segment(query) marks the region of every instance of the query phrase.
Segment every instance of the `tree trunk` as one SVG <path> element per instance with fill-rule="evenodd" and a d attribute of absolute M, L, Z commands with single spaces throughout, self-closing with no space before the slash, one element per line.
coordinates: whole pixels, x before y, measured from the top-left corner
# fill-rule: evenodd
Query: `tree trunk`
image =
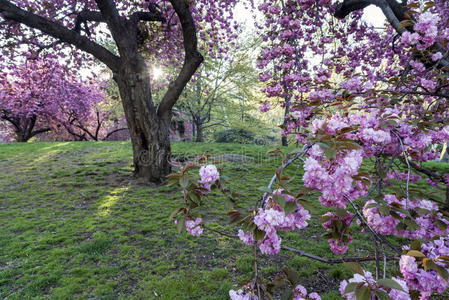
<path fill-rule="evenodd" d="M 449 157 L 447 149 L 447 143 L 444 143 L 443 148 L 440 155 L 440 162 L 447 162 L 445 163 L 449 162 Z"/>
<path fill-rule="evenodd" d="M 144 61 L 140 56 L 132 61 L 123 62 L 118 73 L 114 74 L 114 78 L 118 85 L 129 130 L 132 144 L 133 152 L 134 174 L 138 177 L 154 183 L 161 183 L 170 172 L 170 166 L 169 162 L 171 151 L 170 146 L 169 133 L 171 113 L 168 113 L 163 116 L 158 116 L 154 105 L 152 104 L 149 73 Z"/>
<path fill-rule="evenodd" d="M 17 130 L 15 131 L 16 135 L 16 142 L 27 142 L 29 138 L 28 139 L 26 135 L 24 130 L 20 131 Z"/>
<path fill-rule="evenodd" d="M 286 100 L 285 107 L 284 119 L 283 123 L 284 129 L 285 131 L 287 128 L 287 118 L 286 118 L 289 113 L 290 103 L 290 98 L 288 97 L 284 100 Z M 288 143 L 287 136 L 282 136 L 281 140 L 282 144 L 282 146 L 288 146 Z"/>
<path fill-rule="evenodd" d="M 202 124 L 196 124 L 196 138 L 195 142 L 202 142 L 204 141 L 203 136 L 203 128 Z"/>

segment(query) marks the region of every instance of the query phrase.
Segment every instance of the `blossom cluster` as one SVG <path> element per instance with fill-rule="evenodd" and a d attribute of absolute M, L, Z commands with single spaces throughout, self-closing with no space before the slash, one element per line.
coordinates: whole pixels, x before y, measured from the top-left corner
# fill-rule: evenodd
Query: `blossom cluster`
<path fill-rule="evenodd" d="M 363 209 L 363 213 L 368 223 L 377 233 L 385 235 L 393 235 L 415 239 L 421 239 L 428 240 L 436 236 L 449 234 L 449 231 L 447 227 L 449 223 L 438 210 L 439 210 L 438 205 L 434 202 L 427 200 L 409 200 L 403 199 L 399 200 L 395 195 L 387 194 L 383 199 L 388 207 L 393 211 L 396 210 L 396 218 L 390 214 L 384 215 L 381 212 L 376 201 L 372 200 L 367 201 Z M 397 208 L 404 209 L 408 207 L 409 210 L 413 210 L 419 215 L 413 219 L 419 227 L 415 230 L 396 229 L 401 220 L 405 219 L 406 215 Z M 437 220 L 438 220 L 446 225 L 446 229 L 442 229 L 442 224 L 438 225 Z"/>
<path fill-rule="evenodd" d="M 200 171 L 199 169 L 200 178 L 199 182 L 202 187 L 208 190 L 210 190 L 211 184 L 215 182 L 219 179 L 219 173 L 215 165 L 208 165 L 204 166 L 201 166 Z"/>
<path fill-rule="evenodd" d="M 344 230 L 347 236 L 348 230 L 346 229 L 350 224 L 353 219 L 354 215 L 355 214 L 349 213 L 345 216 L 340 217 L 330 212 L 328 212 L 321 217 L 325 217 L 325 221 L 321 223 L 323 227 L 332 231 L 335 231 L 340 236 L 337 238 L 332 238 L 328 239 L 329 244 L 332 252 L 336 254 L 341 254 L 345 253 L 348 249 L 348 245 L 352 242 L 352 237 L 348 235 L 347 237 L 342 233 L 344 232 L 339 232 L 338 228 L 340 227 Z M 344 225 L 345 226 L 338 226 L 337 223 Z"/>
<path fill-rule="evenodd" d="M 340 292 L 343 297 L 348 300 L 356 300 L 356 296 L 354 291 L 349 292 L 345 293 L 348 283 L 358 283 L 364 286 L 369 287 L 371 291 L 371 295 L 370 299 L 378 299 L 374 294 L 374 290 L 380 290 L 386 292 L 385 288 L 378 284 L 374 279 L 371 273 L 367 271 L 363 271 L 363 275 L 355 273 L 353 277 L 347 281 L 343 280 L 340 284 Z M 402 291 L 397 289 L 391 289 L 388 293 L 389 297 L 393 300 L 412 300 L 409 294 L 409 290 L 407 286 L 405 281 L 400 278 L 395 277 L 391 278 L 402 288 Z"/>
<path fill-rule="evenodd" d="M 331 164 L 322 158 L 322 152 L 318 145 L 314 145 L 311 150 L 309 156 L 305 162 L 304 167 L 305 172 L 303 178 L 304 185 L 317 190 L 321 192 L 319 199 L 323 206 L 332 207 L 330 206 L 345 208 L 347 201 L 347 197 L 351 197 L 356 198 L 361 195 L 362 182 L 354 182 L 353 177 L 357 175 L 363 159 L 362 152 L 358 150 L 354 150 L 340 156 Z"/>
<path fill-rule="evenodd" d="M 240 289 L 238 290 L 231 290 L 229 291 L 229 295 L 231 300 L 258 300 L 258 297 L 254 295 L 251 294 L 253 293 Z"/>
<path fill-rule="evenodd" d="M 197 218 L 194 220 L 187 220 L 185 223 L 186 230 L 192 235 L 195 236 L 199 236 L 203 233 L 203 229 L 201 228 L 200 224 L 202 221 L 202 219 L 201 218 Z"/>
<path fill-rule="evenodd" d="M 297 285 L 294 290 L 294 293 L 293 300 L 303 300 L 310 299 L 317 300 L 321 300 L 321 297 L 315 292 L 308 294 L 306 289 L 305 287 L 301 285 Z"/>
<path fill-rule="evenodd" d="M 308 211 L 303 208 L 300 204 L 297 204 L 295 198 L 292 196 L 284 193 L 279 189 L 274 192 L 272 196 L 267 199 L 267 202 L 264 208 L 259 208 L 257 214 L 254 218 L 254 223 L 258 229 L 264 232 L 265 234 L 262 240 L 257 241 L 260 251 L 265 254 L 275 254 L 279 252 L 282 239 L 278 236 L 278 231 L 291 231 L 297 229 L 303 229 L 308 225 L 307 221 L 310 219 L 310 215 Z M 296 209 L 292 212 L 287 214 L 282 210 L 280 205 L 276 202 L 275 197 L 283 197 L 286 202 L 294 203 L 296 205 Z M 255 240 L 254 236 L 252 232 L 244 232 L 243 230 L 239 230 L 239 238 L 246 244 L 254 244 Z"/>
<path fill-rule="evenodd" d="M 434 269 L 425 270 L 422 262 L 418 262 L 418 258 L 408 255 L 402 255 L 399 263 L 401 272 L 406 282 L 409 289 L 421 292 L 420 293 L 421 299 L 430 299 L 433 292 L 441 293 L 449 287 L 448 282 Z M 421 247 L 421 251 L 424 256 L 440 267 L 449 271 L 447 261 L 442 258 L 449 256 L 449 237 L 445 236 L 430 242 L 424 243 Z"/>

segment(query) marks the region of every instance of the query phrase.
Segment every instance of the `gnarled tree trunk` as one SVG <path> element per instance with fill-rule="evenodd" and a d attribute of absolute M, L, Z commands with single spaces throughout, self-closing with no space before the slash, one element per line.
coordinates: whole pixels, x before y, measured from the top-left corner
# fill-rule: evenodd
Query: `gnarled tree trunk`
<path fill-rule="evenodd" d="M 118 85 L 129 130 L 132 144 L 133 152 L 134 173 L 138 177 L 147 179 L 151 182 L 160 182 L 170 171 L 170 166 L 169 162 L 170 154 L 170 146 L 169 133 L 171 114 L 158 115 L 153 103 L 150 85 L 149 71 L 145 65 L 144 59 L 139 56 L 133 61 L 125 61 L 122 63 L 118 73 L 114 74 L 114 78 Z"/>

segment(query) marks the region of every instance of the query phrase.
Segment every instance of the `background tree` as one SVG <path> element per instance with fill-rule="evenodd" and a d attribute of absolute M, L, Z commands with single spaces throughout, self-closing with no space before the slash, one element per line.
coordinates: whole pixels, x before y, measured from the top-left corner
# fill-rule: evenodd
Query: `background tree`
<path fill-rule="evenodd" d="M 0 74 L 0 118 L 8 122 L 13 128 L 18 142 L 25 142 L 36 135 L 65 126 L 70 126 L 66 118 L 67 114 L 76 115 L 81 119 L 89 119 L 89 110 L 97 103 L 103 100 L 103 95 L 98 89 L 90 84 L 81 82 L 75 78 L 63 67 L 53 60 L 31 60 L 18 66 L 11 66 L 10 71 L 6 71 Z"/>
<path fill-rule="evenodd" d="M 223 118 L 219 118 L 215 112 L 218 106 L 228 105 L 231 102 L 238 102 L 240 106 L 240 114 L 243 122 L 245 114 L 246 103 L 251 91 L 256 88 L 253 84 L 257 82 L 254 70 L 251 65 L 251 62 L 244 51 L 234 51 L 227 53 L 226 57 L 207 59 L 201 69 L 195 77 L 195 81 L 188 84 L 181 96 L 181 101 L 178 106 L 189 114 L 193 124 L 194 132 L 197 142 L 204 142 L 204 129 L 219 125 L 225 126 L 226 120 Z"/>

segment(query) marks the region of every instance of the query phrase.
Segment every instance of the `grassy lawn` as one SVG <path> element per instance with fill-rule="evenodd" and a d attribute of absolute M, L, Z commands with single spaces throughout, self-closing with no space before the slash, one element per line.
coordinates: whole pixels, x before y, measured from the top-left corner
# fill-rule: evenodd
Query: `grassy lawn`
<path fill-rule="evenodd" d="M 180 190 L 172 186 L 149 187 L 131 178 L 132 153 L 129 142 L 71 142 L 56 143 L 0 144 L 0 299 L 63 299 L 74 298 L 99 299 L 228 299 L 228 291 L 253 276 L 253 261 L 251 250 L 239 242 L 207 232 L 198 239 L 185 233 L 177 234 L 176 227 L 168 217 L 183 199 Z M 190 157 L 207 152 L 212 154 L 233 153 L 250 155 L 256 158 L 255 163 L 225 163 L 225 174 L 231 178 L 230 186 L 243 194 L 241 206 L 253 205 L 261 194 L 257 187 L 267 185 L 279 161 L 267 161 L 266 152 L 272 147 L 203 143 L 174 143 L 173 151 L 176 156 Z M 285 265 L 294 268 L 302 277 L 304 286 L 321 294 L 324 299 L 341 299 L 336 290 L 341 279 L 353 276 L 343 265 L 327 265 L 282 251 L 278 256 L 260 258 L 261 272 L 267 278 L 273 278 Z M 283 244 L 332 259 L 340 257 L 331 254 L 327 242 L 320 237 L 324 230 L 317 220 L 323 211 L 317 206 L 309 226 L 303 231 L 283 234 Z M 222 198 L 211 196 L 209 208 L 203 217 L 210 227 L 226 223 Z M 368 237 L 356 235 L 347 256 L 359 256 L 374 255 Z M 288 170 L 289 175 L 296 175 L 299 189 L 302 169 L 293 167 Z M 372 267 L 372 262 L 363 266 Z"/>

